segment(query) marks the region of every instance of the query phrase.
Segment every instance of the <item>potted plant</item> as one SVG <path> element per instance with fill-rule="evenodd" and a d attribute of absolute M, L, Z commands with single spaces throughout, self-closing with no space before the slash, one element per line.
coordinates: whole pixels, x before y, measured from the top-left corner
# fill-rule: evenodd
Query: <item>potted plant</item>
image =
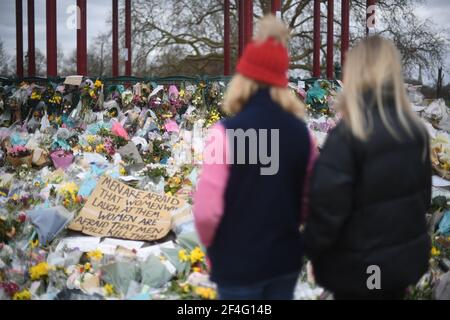
<path fill-rule="evenodd" d="M 12 147 L 7 150 L 7 159 L 10 164 L 15 168 L 16 168 L 25 164 L 26 165 L 30 167 L 31 167 L 32 161 L 32 154 L 31 150 L 30 150 L 24 146 L 18 145 Z"/>
<path fill-rule="evenodd" d="M 50 156 L 56 169 L 60 169 L 58 168 L 64 169 L 68 168 L 72 163 L 74 159 L 74 155 L 71 152 L 60 149 L 53 152 L 52 152 Z"/>

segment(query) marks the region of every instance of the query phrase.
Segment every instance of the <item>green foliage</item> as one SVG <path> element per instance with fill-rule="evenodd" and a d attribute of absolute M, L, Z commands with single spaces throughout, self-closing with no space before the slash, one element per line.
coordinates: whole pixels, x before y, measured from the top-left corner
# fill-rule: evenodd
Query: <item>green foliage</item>
<path fill-rule="evenodd" d="M 162 159 L 169 158 L 171 155 L 171 151 L 169 147 L 165 145 L 163 141 L 155 140 L 153 142 L 153 147 L 151 152 L 148 152 L 143 155 L 143 161 L 146 163 L 159 163 Z"/>
<path fill-rule="evenodd" d="M 444 210 L 448 209 L 449 207 L 447 203 L 447 198 L 444 196 L 438 196 L 434 198 L 433 197 L 432 201 L 430 209 L 431 209 L 431 212 L 435 212 L 439 210 L 441 211 Z"/>

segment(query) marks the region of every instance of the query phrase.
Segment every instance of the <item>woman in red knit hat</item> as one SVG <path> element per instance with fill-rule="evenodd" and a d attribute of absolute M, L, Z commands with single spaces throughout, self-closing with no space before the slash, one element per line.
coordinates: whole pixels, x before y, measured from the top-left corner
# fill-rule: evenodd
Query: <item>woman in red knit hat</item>
<path fill-rule="evenodd" d="M 237 73 L 229 85 L 224 102 L 224 110 L 234 116 L 215 125 L 212 130 L 205 149 L 203 167 L 194 201 L 194 211 L 196 226 L 201 240 L 206 247 L 211 265 L 211 279 L 218 284 L 219 298 L 224 299 L 292 299 L 294 290 L 303 261 L 302 239 L 299 229 L 307 211 L 307 200 L 302 196 L 306 193 L 308 179 L 317 151 L 302 117 L 304 106 L 288 88 L 289 53 L 286 47 L 290 30 L 279 20 L 272 16 L 267 16 L 260 21 L 257 33 L 252 42 L 246 47 L 237 67 Z"/>

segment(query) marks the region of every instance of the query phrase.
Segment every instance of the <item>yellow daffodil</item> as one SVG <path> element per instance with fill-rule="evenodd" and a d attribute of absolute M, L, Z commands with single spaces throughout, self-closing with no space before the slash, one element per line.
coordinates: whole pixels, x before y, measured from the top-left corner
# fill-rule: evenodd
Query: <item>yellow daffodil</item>
<path fill-rule="evenodd" d="M 185 90 L 183 89 L 179 91 L 179 97 L 183 98 L 185 95 Z"/>
<path fill-rule="evenodd" d="M 102 252 L 98 249 L 91 251 L 87 253 L 88 258 L 90 258 L 92 260 L 96 260 L 98 261 L 102 259 L 103 257 L 103 256 Z"/>
<path fill-rule="evenodd" d="M 201 272 L 201 268 L 197 267 L 193 267 L 192 270 L 193 272 L 197 272 L 197 273 Z"/>
<path fill-rule="evenodd" d="M 111 296 L 115 294 L 114 286 L 110 284 L 107 284 L 103 287 L 105 291 L 107 296 Z"/>
<path fill-rule="evenodd" d="M 20 292 L 15 293 L 13 297 L 13 300 L 31 300 L 32 295 L 31 294 L 29 290 L 26 289 Z"/>
<path fill-rule="evenodd" d="M 433 246 L 431 250 L 431 254 L 433 257 L 438 256 L 441 254 L 440 250 Z"/>
<path fill-rule="evenodd" d="M 49 102 L 55 104 L 60 104 L 61 102 L 61 97 L 57 95 L 54 95 L 50 100 L 49 98 Z"/>
<path fill-rule="evenodd" d="M 210 300 L 215 300 L 217 297 L 217 293 L 214 289 L 210 288 L 202 287 L 198 287 L 195 289 L 195 293 L 200 297 L 203 299 Z"/>
<path fill-rule="evenodd" d="M 98 144 L 100 145 L 97 145 L 95 150 L 96 150 L 97 153 L 101 153 L 105 151 L 106 151 L 105 146 L 102 144 Z"/>
<path fill-rule="evenodd" d="M 178 256 L 180 261 L 182 262 L 186 262 L 190 260 L 190 259 L 189 255 L 188 255 L 186 250 L 183 249 L 179 251 Z"/>
<path fill-rule="evenodd" d="M 51 269 L 51 268 L 48 263 L 44 262 L 43 262 L 34 266 L 29 269 L 29 273 L 31 280 L 38 280 L 48 275 L 48 274 Z"/>
<path fill-rule="evenodd" d="M 127 172 L 125 168 L 123 167 L 121 167 L 119 171 L 120 175 L 124 176 L 127 175 Z"/>
<path fill-rule="evenodd" d="M 100 80 L 96 80 L 94 84 L 94 87 L 97 88 L 97 89 L 102 87 L 102 82 Z"/>
<path fill-rule="evenodd" d="M 78 192 L 79 188 L 77 184 L 73 182 L 71 182 L 66 184 L 61 187 L 60 192 L 65 195 L 69 194 L 70 195 L 76 195 Z"/>
<path fill-rule="evenodd" d="M 73 182 L 71 182 L 64 185 L 60 188 L 59 193 L 63 195 L 66 198 L 63 200 L 63 204 L 65 207 L 69 207 L 71 203 L 76 201 L 77 196 L 79 188 L 77 184 Z"/>
<path fill-rule="evenodd" d="M 91 264 L 89 263 L 85 263 L 84 268 L 85 271 L 88 272 L 91 270 Z"/>
<path fill-rule="evenodd" d="M 191 251 L 190 258 L 192 264 L 199 262 L 201 262 L 205 256 L 205 255 L 199 247 L 196 247 L 195 249 Z"/>
<path fill-rule="evenodd" d="M 41 98 L 41 94 L 39 92 L 35 91 L 33 91 L 31 95 L 31 100 L 40 100 Z"/>
<path fill-rule="evenodd" d="M 39 240 L 37 239 L 33 241 L 30 241 L 30 245 L 32 249 L 33 249 L 39 246 Z"/>
<path fill-rule="evenodd" d="M 86 142 L 87 140 L 88 144 L 92 144 L 94 143 L 96 139 L 95 136 L 91 135 L 89 135 L 86 137 Z"/>

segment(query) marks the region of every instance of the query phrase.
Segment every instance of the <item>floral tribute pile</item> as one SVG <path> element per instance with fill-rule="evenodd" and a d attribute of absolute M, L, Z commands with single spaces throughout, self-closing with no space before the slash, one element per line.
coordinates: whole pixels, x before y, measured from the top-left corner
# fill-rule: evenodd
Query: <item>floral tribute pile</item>
<path fill-rule="evenodd" d="M 217 299 L 216 285 L 209 280 L 206 254 L 198 239 L 192 217 L 192 197 L 198 178 L 207 129 L 225 116 L 221 109 L 226 82 L 211 82 L 162 84 L 154 83 L 127 83 L 110 85 L 84 78 L 80 85 L 27 83 L 0 87 L 0 299 L 25 300 L 78 300 L 125 299 L 136 300 L 159 299 Z M 137 189 L 182 198 L 187 205 L 171 212 L 172 222 L 170 233 L 162 239 L 151 242 L 93 237 L 67 229 L 68 225 L 78 216 L 102 175 L 107 175 Z M 449 220 L 445 182 L 450 175 L 450 144 L 444 117 L 430 109 L 433 105 L 419 108 L 423 101 L 415 101 L 415 107 L 435 132 L 433 143 L 433 165 L 442 179 L 440 187 L 434 191 L 436 198 L 430 211 L 430 228 L 433 239 L 432 266 L 429 273 L 411 293 L 411 298 L 434 298 L 439 284 L 445 281 L 443 267 L 449 256 Z M 340 89 L 340 84 L 323 80 L 314 84 L 307 90 L 291 82 L 290 89 L 304 101 L 307 108 L 307 124 L 321 148 L 328 133 L 340 119 L 333 102 Z M 305 266 L 295 293 L 296 299 L 329 299 L 329 294 L 314 284 L 311 271 Z"/>

